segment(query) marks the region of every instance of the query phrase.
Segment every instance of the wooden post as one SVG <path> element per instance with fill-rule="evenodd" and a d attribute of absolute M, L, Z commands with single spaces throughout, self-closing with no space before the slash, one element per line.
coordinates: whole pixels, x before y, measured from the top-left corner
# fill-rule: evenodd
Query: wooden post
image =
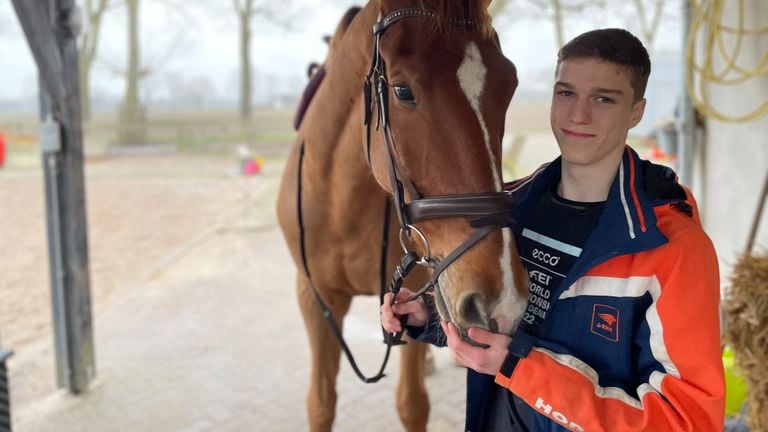
<path fill-rule="evenodd" d="M 45 179 L 47 224 L 58 385 L 74 393 L 85 391 L 95 374 L 87 238 L 87 227 L 83 170 L 83 146 L 80 102 L 78 53 L 76 38 L 79 31 L 79 17 L 74 0 L 12 0 L 38 68 L 40 83 L 41 146 Z"/>
<path fill-rule="evenodd" d="M 0 346 L 0 432 L 10 432 L 12 429 L 10 410 L 10 397 L 8 385 L 6 363 L 7 358 L 11 355 L 11 351 L 6 351 Z"/>

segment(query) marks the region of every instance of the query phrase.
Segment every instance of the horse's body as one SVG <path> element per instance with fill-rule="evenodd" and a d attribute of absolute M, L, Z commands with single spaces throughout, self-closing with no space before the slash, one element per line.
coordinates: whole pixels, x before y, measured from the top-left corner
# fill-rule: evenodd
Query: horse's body
<path fill-rule="evenodd" d="M 371 30 L 378 17 L 404 7 L 423 5 L 431 10 L 447 10 L 462 2 L 454 0 L 412 3 L 404 1 L 372 0 L 363 10 L 346 13 L 330 43 L 324 79 L 307 111 L 285 169 L 278 202 L 278 216 L 285 238 L 299 269 L 297 280 L 298 298 L 311 347 L 311 375 L 307 400 L 309 428 L 315 432 L 332 429 L 336 400 L 335 383 L 340 361 L 340 347 L 327 324 L 302 268 L 301 246 L 297 206 L 300 148 L 305 150 L 301 171 L 301 212 L 304 226 L 305 254 L 313 283 L 340 325 L 354 295 L 379 295 L 382 234 L 386 201 L 391 191 L 385 160 L 387 144 L 374 128 L 370 145 L 370 167 L 367 160 L 362 84 L 371 64 L 371 52 L 374 41 Z M 501 53 L 495 40 L 479 31 L 449 29 L 456 18 L 448 12 L 439 31 L 429 19 L 404 20 L 393 25 L 381 42 L 381 54 L 388 61 L 390 85 L 404 84 L 419 100 L 395 100 L 403 95 L 402 87 L 390 94 L 390 120 L 397 145 L 398 172 L 409 177 L 424 196 L 500 191 L 500 144 L 506 109 L 516 86 L 515 69 Z M 464 330 L 473 325 L 511 333 L 524 306 L 525 275 L 518 261 L 508 228 L 483 238 L 442 274 L 437 295 L 441 315 Z M 425 345 L 411 342 L 401 348 L 401 364 L 396 407 L 408 431 L 425 430 L 429 406 L 423 378 Z M 417 224 L 429 239 L 434 257 L 445 257 L 472 232 L 465 219 L 448 219 Z M 391 217 L 387 255 L 388 275 L 400 258 L 397 217 Z M 406 284 L 417 288 L 429 279 L 426 271 L 417 271 Z M 480 16 L 474 8 L 479 1 L 471 0 L 462 8 L 474 11 L 473 21 L 485 17 L 485 2 Z M 406 201 L 415 198 L 406 192 Z"/>

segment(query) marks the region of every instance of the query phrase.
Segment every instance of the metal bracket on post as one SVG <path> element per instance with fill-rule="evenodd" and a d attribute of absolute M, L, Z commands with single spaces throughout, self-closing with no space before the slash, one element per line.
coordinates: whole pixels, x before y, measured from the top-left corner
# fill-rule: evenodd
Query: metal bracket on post
<path fill-rule="evenodd" d="M 6 364 L 6 360 L 12 355 L 12 351 L 7 351 L 0 347 L 0 432 L 10 432 L 12 429 L 11 425 L 10 404 L 10 397 Z"/>
<path fill-rule="evenodd" d="M 41 105 L 47 112 L 40 124 L 40 146 L 45 166 L 47 186 L 46 191 L 46 201 L 51 210 L 49 214 L 49 250 L 51 274 L 52 306 L 54 330 L 54 340 L 57 370 L 57 382 L 59 387 L 72 388 L 71 350 L 67 335 L 67 329 L 69 324 L 66 298 L 65 267 L 63 252 L 63 247 L 61 211 L 60 178 L 59 156 L 62 149 L 60 123 L 53 119 L 51 102 L 47 95 L 41 95 Z"/>
<path fill-rule="evenodd" d="M 40 129 L 40 143 L 41 151 L 45 154 L 57 153 L 61 151 L 61 143 L 60 126 L 58 122 L 56 121 L 49 115 L 41 124 Z"/>

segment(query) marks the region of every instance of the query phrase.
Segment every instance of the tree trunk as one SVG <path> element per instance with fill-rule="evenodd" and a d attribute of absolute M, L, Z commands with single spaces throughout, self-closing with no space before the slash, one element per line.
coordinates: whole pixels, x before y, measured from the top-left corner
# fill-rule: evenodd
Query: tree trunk
<path fill-rule="evenodd" d="M 140 65 L 139 26 L 139 0 L 126 0 L 128 12 L 128 68 L 126 78 L 126 90 L 120 112 L 120 130 L 119 143 L 123 145 L 138 145 L 146 143 L 146 137 L 144 119 L 144 108 L 140 105 L 139 94 Z"/>
<path fill-rule="evenodd" d="M 562 47 L 565 43 L 563 31 L 563 21 L 562 6 L 560 0 L 550 0 L 553 8 L 553 22 L 555 27 L 556 41 L 558 49 Z"/>
<path fill-rule="evenodd" d="M 90 70 L 92 62 L 92 59 L 86 57 L 81 50 L 79 61 L 80 98 L 81 102 L 81 110 L 82 120 L 86 122 L 90 121 L 92 113 L 90 91 Z"/>
<path fill-rule="evenodd" d="M 106 9 L 108 0 L 99 0 L 94 10 L 93 0 L 85 0 L 84 4 L 85 10 L 85 14 L 88 20 L 88 32 L 81 37 L 81 41 L 79 49 L 79 69 L 81 105 L 83 121 L 87 122 L 91 119 L 92 113 L 90 93 L 90 72 L 95 58 L 100 36 L 100 32 L 101 20 Z"/>
<path fill-rule="evenodd" d="M 250 52 L 251 34 L 250 21 L 252 12 L 251 5 L 251 0 L 246 0 L 242 10 L 238 10 L 240 22 L 240 44 L 241 66 L 240 95 L 240 118 L 245 119 L 250 118 L 251 112 L 251 94 L 252 90 L 251 75 L 251 59 Z"/>
<path fill-rule="evenodd" d="M 640 23 L 642 36 L 647 50 L 651 53 L 663 10 L 664 4 L 664 0 L 654 0 L 653 16 L 650 22 L 648 21 L 644 3 L 640 0 L 634 0 L 635 8 L 637 12 Z"/>

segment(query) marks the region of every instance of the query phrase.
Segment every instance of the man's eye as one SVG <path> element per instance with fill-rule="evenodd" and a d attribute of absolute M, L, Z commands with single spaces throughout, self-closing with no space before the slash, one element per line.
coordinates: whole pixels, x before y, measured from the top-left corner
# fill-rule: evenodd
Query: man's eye
<path fill-rule="evenodd" d="M 565 90 L 559 90 L 561 91 L 557 91 L 557 95 L 567 97 L 573 96 L 575 94 L 571 91 Z"/>
<path fill-rule="evenodd" d="M 600 96 L 596 98 L 597 101 L 601 103 L 607 103 L 612 104 L 615 102 L 612 98 L 601 96 Z"/>
<path fill-rule="evenodd" d="M 410 87 L 402 84 L 398 84 L 393 86 L 394 93 L 397 98 L 402 101 L 411 104 L 415 104 L 416 100 L 414 95 Z"/>

